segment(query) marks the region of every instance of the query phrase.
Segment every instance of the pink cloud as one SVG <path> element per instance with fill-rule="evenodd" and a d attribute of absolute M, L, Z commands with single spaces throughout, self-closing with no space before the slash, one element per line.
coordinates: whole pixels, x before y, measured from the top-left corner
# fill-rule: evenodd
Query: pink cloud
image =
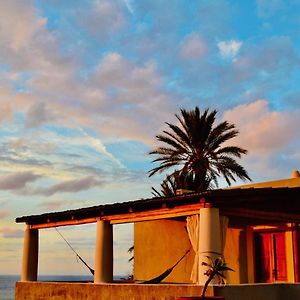
<path fill-rule="evenodd" d="M 266 100 L 257 100 L 257 101 L 242 105 L 237 106 L 232 109 L 225 112 L 223 116 L 223 119 L 235 124 L 240 133 L 235 140 L 239 145 L 247 149 L 251 155 L 254 154 L 266 154 L 275 153 L 288 147 L 295 139 L 300 137 L 300 133 L 299 130 L 300 126 L 299 111 L 288 112 L 271 111 Z"/>
<path fill-rule="evenodd" d="M 9 215 L 9 211 L 5 209 L 0 209 L 0 219 L 7 217 Z"/>
<path fill-rule="evenodd" d="M 62 206 L 66 204 L 66 201 L 56 200 L 52 201 L 47 201 L 43 203 L 42 204 L 41 206 L 46 208 L 47 210 L 51 210 L 51 211 L 60 209 Z"/>
<path fill-rule="evenodd" d="M 122 10 L 122 6 L 115 2 L 104 0 L 100 1 L 94 1 L 90 10 L 80 11 L 78 17 L 80 22 L 86 30 L 94 36 L 100 39 L 108 38 L 110 34 L 115 34 L 122 30 L 126 25 L 126 16 Z M 122 4 L 122 2 L 119 3 Z"/>
<path fill-rule="evenodd" d="M 12 112 L 12 108 L 11 107 L 8 103 L 4 103 L 2 107 L 1 106 L 0 117 L 0 122 L 4 121 L 5 119 L 6 121 L 11 119 Z"/>
<path fill-rule="evenodd" d="M 191 34 L 187 36 L 183 42 L 181 49 L 181 56 L 186 59 L 195 59 L 199 58 L 203 56 L 207 53 L 207 48 L 206 44 L 202 38 L 197 34 L 195 33 L 191 33 Z"/>
<path fill-rule="evenodd" d="M 81 179 L 78 179 L 66 181 L 61 183 L 55 184 L 49 187 L 43 188 L 39 188 L 35 190 L 30 191 L 29 194 L 34 194 L 39 195 L 50 196 L 57 193 L 72 193 L 79 192 L 85 190 L 87 190 L 94 187 L 100 186 L 104 183 L 102 182 L 97 180 L 92 176 L 88 176 Z"/>
<path fill-rule="evenodd" d="M 27 172 L 20 172 L 11 174 L 6 176 L 2 176 L 0 179 L 0 190 L 18 190 L 23 188 L 26 187 L 27 183 L 35 181 L 42 176 L 36 175 L 29 171 L 25 171 Z"/>
<path fill-rule="evenodd" d="M 26 124 L 25 124 L 27 128 L 37 127 L 41 125 L 42 124 L 55 120 L 55 116 L 47 106 L 46 103 L 42 102 L 36 102 L 38 103 L 34 103 L 28 110 L 27 113 Z"/>
<path fill-rule="evenodd" d="M 9 227 L 5 227 L 1 229 L 0 228 L 0 233 L 2 233 L 2 236 L 5 238 L 23 238 L 24 234 L 24 232 L 23 230 Z"/>
<path fill-rule="evenodd" d="M 31 1 L 24 2 L 22 1 L 11 0 L 6 2 L 1 2 L 0 17 L 0 23 L 2 28 L 9 28 L 9 30 L 1 30 L 0 37 L 6 38 L 8 46 L 15 51 L 19 51 L 27 44 L 28 40 L 32 39 L 35 35 L 46 23 L 46 19 L 37 17 L 35 9 L 30 4 Z"/>

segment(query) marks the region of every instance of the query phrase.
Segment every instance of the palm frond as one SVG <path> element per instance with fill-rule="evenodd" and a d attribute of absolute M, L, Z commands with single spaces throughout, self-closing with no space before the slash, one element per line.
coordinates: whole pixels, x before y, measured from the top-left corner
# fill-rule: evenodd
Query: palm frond
<path fill-rule="evenodd" d="M 216 110 L 210 111 L 207 109 L 202 113 L 197 105 L 193 110 L 180 109 L 180 115 L 175 115 L 180 125 L 168 124 L 168 130 L 164 130 L 162 134 L 155 136 L 160 144 L 157 148 L 151 151 L 150 154 L 155 156 L 153 163 L 159 164 L 148 172 L 150 177 L 157 173 L 161 173 L 171 168 L 180 168 L 178 171 L 186 176 L 187 174 L 194 179 L 192 183 L 195 191 L 200 192 L 214 187 L 218 187 L 218 179 L 221 175 L 229 185 L 238 178 L 244 180 L 251 180 L 247 172 L 234 158 L 240 159 L 243 155 L 247 154 L 247 150 L 236 146 L 227 145 L 228 141 L 237 136 L 239 132 L 234 125 L 225 121 L 215 125 L 217 112 Z M 185 180 L 183 176 L 180 180 Z M 227 146 L 223 146 L 225 142 Z"/>

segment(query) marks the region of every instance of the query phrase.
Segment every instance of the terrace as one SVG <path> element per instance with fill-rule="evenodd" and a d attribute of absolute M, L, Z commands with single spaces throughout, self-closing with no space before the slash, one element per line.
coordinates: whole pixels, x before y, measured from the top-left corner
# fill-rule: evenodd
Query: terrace
<path fill-rule="evenodd" d="M 200 215 L 201 225 L 199 231 L 199 238 L 205 246 L 208 253 L 222 253 L 220 238 L 220 216 L 226 216 L 229 220 L 229 227 L 234 228 L 248 228 L 259 225 L 278 224 L 300 224 L 300 195 L 299 178 L 290 179 L 288 186 L 274 187 L 251 187 L 215 190 L 194 194 L 180 195 L 168 198 L 156 198 L 104 205 L 67 211 L 20 217 L 15 220 L 19 223 L 26 223 L 21 281 L 16 284 L 16 300 L 31 299 L 142 299 L 175 299 L 179 296 L 194 296 L 199 295 L 205 279 L 200 268 L 197 284 L 177 281 L 169 282 L 165 281 L 157 285 L 135 283 L 113 282 L 113 269 L 112 228 L 113 224 L 132 223 L 139 225 L 145 222 L 167 220 L 182 220 L 188 216 L 195 215 Z M 95 242 L 96 248 L 95 253 L 94 282 L 81 283 L 57 282 L 37 282 L 39 230 L 54 227 L 96 223 L 97 228 Z M 247 265 L 243 271 L 243 266 L 237 266 L 239 274 L 243 273 L 247 284 L 234 284 L 230 282 L 226 287 L 211 286 L 208 292 L 211 295 L 223 295 L 228 299 L 287 299 L 300 298 L 300 285 L 295 283 L 296 271 L 288 278 L 287 282 L 282 283 L 276 282 L 268 284 L 261 284 L 255 283 L 255 266 L 251 255 L 247 259 Z M 143 280 L 142 275 L 135 274 L 136 281 Z M 246 249 L 251 248 L 251 243 L 247 240 Z M 189 259 L 195 260 L 195 254 Z M 202 259 L 200 254 L 199 263 Z"/>

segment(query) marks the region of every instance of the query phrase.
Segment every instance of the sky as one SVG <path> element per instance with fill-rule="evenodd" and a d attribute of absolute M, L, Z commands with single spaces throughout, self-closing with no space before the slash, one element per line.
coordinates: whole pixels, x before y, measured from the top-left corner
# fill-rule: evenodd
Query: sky
<path fill-rule="evenodd" d="M 165 122 L 175 123 L 181 108 L 192 109 L 198 105 L 202 111 L 207 108 L 218 111 L 218 122 L 226 120 L 236 125 L 240 133 L 232 142 L 250 151 L 240 162 L 247 170 L 253 182 L 289 178 L 293 169 L 300 169 L 300 68 L 300 0 L 294 0 L 196 0 L 174 0 L 170 1 L 152 0 L 45 0 L 41 1 L 19 0 L 2 0 L 0 4 L 0 224 L 0 274 L 20 274 L 24 231 L 24 224 L 15 224 L 15 217 L 151 197 L 151 186 L 158 188 L 163 176 L 148 177 L 147 172 L 154 167 L 148 152 L 156 146 L 155 135 L 166 129 Z M 39 274 L 88 274 L 54 229 L 40 230 L 40 249 Z M 84 259 L 92 266 L 94 258 L 95 224 L 61 228 L 63 234 Z M 132 225 L 114 225 L 115 274 L 130 274 L 132 266 L 128 262 L 127 249 L 132 245 Z"/>

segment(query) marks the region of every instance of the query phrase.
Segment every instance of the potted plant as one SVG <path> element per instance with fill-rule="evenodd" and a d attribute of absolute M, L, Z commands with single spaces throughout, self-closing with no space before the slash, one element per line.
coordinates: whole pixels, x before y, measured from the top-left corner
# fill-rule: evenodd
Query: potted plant
<path fill-rule="evenodd" d="M 218 282 L 220 285 L 224 285 L 226 283 L 225 279 L 225 275 L 222 273 L 225 271 L 234 271 L 233 269 L 227 266 L 227 264 L 222 257 L 218 257 L 214 259 L 208 256 L 207 257 L 209 261 L 210 262 L 202 262 L 202 265 L 207 267 L 207 269 L 205 273 L 204 274 L 208 277 L 203 287 L 200 297 L 182 297 L 178 298 L 178 300 L 182 300 L 186 299 L 193 300 L 220 299 L 218 300 L 226 299 L 222 296 L 205 296 L 209 283 L 216 277 L 218 278 Z"/>

